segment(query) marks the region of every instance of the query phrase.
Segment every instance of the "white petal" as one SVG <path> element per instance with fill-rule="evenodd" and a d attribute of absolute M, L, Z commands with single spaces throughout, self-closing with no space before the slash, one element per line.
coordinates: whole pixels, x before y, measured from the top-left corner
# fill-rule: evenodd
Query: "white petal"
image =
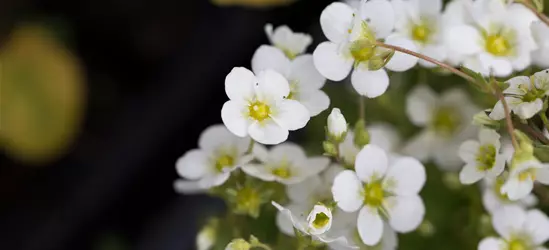
<path fill-rule="evenodd" d="M 252 58 L 251 64 L 252 66 L 252 70 L 257 74 L 264 70 L 271 69 L 285 76 L 289 73 L 290 67 L 290 61 L 281 50 L 273 46 L 265 45 L 261 45 L 255 52 Z"/>
<path fill-rule="evenodd" d="M 389 190 L 397 195 L 413 195 L 418 194 L 424 185 L 426 180 L 426 174 L 424 166 L 417 160 L 411 157 L 401 157 L 396 160 L 396 162 L 391 165 L 388 170 L 384 182 L 385 186 L 389 187 L 388 191 Z"/>
<path fill-rule="evenodd" d="M 459 177 L 461 183 L 467 185 L 472 184 L 478 181 L 483 178 L 486 174 L 482 171 L 479 171 L 475 164 L 473 163 L 469 163 L 471 164 L 466 164 L 460 172 Z"/>
<path fill-rule="evenodd" d="M 532 77 L 534 81 L 536 88 L 547 91 L 549 90 L 549 69 L 547 69 L 535 73 Z"/>
<path fill-rule="evenodd" d="M 418 126 L 423 126 L 427 124 L 432 118 L 432 116 L 436 107 L 437 99 L 437 95 L 428 87 L 424 85 L 419 85 L 410 92 L 406 100 L 406 112 L 411 122 Z"/>
<path fill-rule="evenodd" d="M 323 42 L 317 46 L 313 53 L 313 57 L 315 66 L 320 73 L 320 74 L 329 79 L 335 81 L 340 81 L 344 79 L 348 75 L 352 68 L 354 61 L 352 57 L 348 57 L 343 54 L 340 50 L 337 44 L 330 42 Z"/>
<path fill-rule="evenodd" d="M 448 47 L 451 48 L 459 53 L 467 55 L 472 55 L 481 51 L 481 35 L 479 31 L 475 28 L 471 26 L 467 25 L 457 25 L 450 28 L 447 34 L 445 42 L 446 42 Z"/>
<path fill-rule="evenodd" d="M 257 97 L 262 101 L 277 101 L 282 100 L 288 96 L 290 92 L 289 84 L 285 77 L 279 73 L 271 69 L 260 71 L 257 76 L 258 82 L 255 87 Z"/>
<path fill-rule="evenodd" d="M 249 175 L 265 181 L 274 181 L 276 178 L 269 170 L 266 166 L 257 164 L 247 164 L 241 167 L 241 168 L 245 173 Z"/>
<path fill-rule="evenodd" d="M 295 228 L 302 232 L 306 232 L 306 222 L 304 216 L 302 216 L 298 214 L 294 214 L 288 209 L 273 201 L 272 200 L 272 205 L 276 208 L 290 220 Z"/>
<path fill-rule="evenodd" d="M 389 223 L 394 230 L 401 233 L 405 233 L 410 232 L 416 229 L 421 223 L 424 217 L 425 213 L 425 208 L 422 199 L 417 195 L 412 196 L 396 196 L 387 198 L 389 218 Z"/>
<path fill-rule="evenodd" d="M 435 144 L 437 141 L 436 134 L 429 130 L 425 129 L 418 134 L 411 138 L 402 150 L 405 155 L 411 156 L 421 161 L 425 161 L 431 157 L 434 154 L 432 150 L 439 144 Z"/>
<path fill-rule="evenodd" d="M 386 153 L 379 147 L 375 145 L 369 144 L 364 146 L 362 150 L 357 154 L 355 162 L 355 168 L 356 174 L 363 182 L 368 183 L 372 181 L 378 180 L 382 178 L 385 174 L 387 170 L 388 164 L 388 159 Z"/>
<path fill-rule="evenodd" d="M 394 11 L 390 2 L 386 0 L 370 0 L 362 5 L 360 12 L 361 18 L 367 22 L 369 26 L 374 32 L 378 39 L 387 37 L 392 31 L 394 27 L 395 17 Z"/>
<path fill-rule="evenodd" d="M 304 92 L 300 93 L 299 100 L 299 102 L 305 106 L 309 112 L 309 115 L 312 117 L 317 115 L 328 108 L 330 104 L 330 100 L 327 94 L 325 93 L 321 90 L 311 90 L 313 91 Z"/>
<path fill-rule="evenodd" d="M 496 153 L 496 157 L 495 162 L 492 168 L 487 173 L 487 177 L 490 178 L 495 178 L 501 174 L 505 169 L 505 166 L 507 159 L 508 156 L 504 154 L 500 154 Z"/>
<path fill-rule="evenodd" d="M 318 156 L 316 157 L 312 157 L 308 159 L 304 165 L 300 166 L 302 173 L 307 176 L 313 176 L 317 175 L 328 167 L 330 163 L 330 159 L 326 157 Z"/>
<path fill-rule="evenodd" d="M 464 162 L 469 163 L 476 163 L 476 155 L 478 152 L 480 145 L 478 141 L 472 140 L 467 140 L 460 145 L 458 153 L 460 157 Z"/>
<path fill-rule="evenodd" d="M 204 130 L 201 134 L 199 138 L 198 144 L 201 149 L 211 152 L 217 150 L 220 146 L 225 145 L 231 145 L 231 143 L 236 137 L 231 133 L 227 129 L 223 124 L 219 124 L 217 125 L 213 125 Z"/>
<path fill-rule="evenodd" d="M 208 175 L 199 180 L 199 186 L 205 189 L 208 189 L 213 187 L 222 185 L 225 181 L 227 181 L 230 176 L 230 172 L 225 172 L 227 173 L 223 173 Z"/>
<path fill-rule="evenodd" d="M 245 115 L 245 111 L 246 107 L 244 103 L 239 102 L 231 100 L 224 103 L 221 112 L 221 116 L 224 124 L 228 130 L 237 136 L 244 137 L 248 135 L 248 131 L 249 123 Z"/>
<path fill-rule="evenodd" d="M 312 39 L 310 35 L 302 33 L 294 33 L 288 26 L 285 25 L 277 27 L 274 31 L 274 33 L 271 31 L 270 39 L 272 44 L 280 48 L 283 48 L 288 51 L 295 55 L 303 53 L 306 49 L 311 43 Z"/>
<path fill-rule="evenodd" d="M 441 14 L 442 8 L 442 4 L 443 6 L 442 0 L 419 0 L 418 3 L 418 8 L 421 12 L 421 13 L 433 16 L 437 16 Z"/>
<path fill-rule="evenodd" d="M 427 45 L 421 49 L 421 53 L 438 61 L 445 61 L 447 57 L 447 52 L 444 46 Z M 438 66 L 430 62 L 420 59 L 419 62 L 420 65 L 428 68 L 432 68 Z"/>
<path fill-rule="evenodd" d="M 505 118 L 508 113 L 506 113 L 503 105 L 501 101 L 497 101 L 497 102 L 489 115 L 490 118 L 494 120 L 501 120 Z M 511 111 L 509 108 L 509 112 Z"/>
<path fill-rule="evenodd" d="M 505 241 L 501 239 L 493 237 L 486 237 L 488 238 L 484 238 L 481 242 L 479 242 L 478 250 L 496 250 L 505 249 L 503 248 L 507 245 Z"/>
<path fill-rule="evenodd" d="M 494 212 L 502 206 L 501 202 L 496 193 L 494 193 L 493 187 L 488 187 L 483 191 L 482 198 L 482 202 L 485 208 L 489 213 L 493 213 Z"/>
<path fill-rule="evenodd" d="M 388 69 L 392 71 L 401 72 L 406 71 L 414 67 L 418 63 L 418 58 L 401 52 L 396 51 L 392 58 L 390 60 L 385 66 Z M 417 52 L 417 47 L 414 42 L 407 38 L 402 36 L 396 35 L 391 35 L 386 39 L 385 43 L 388 44 L 398 46 L 412 51 Z"/>
<path fill-rule="evenodd" d="M 232 100 L 242 101 L 251 99 L 254 95 L 254 85 L 257 81 L 257 80 L 253 73 L 247 69 L 242 67 L 236 67 L 226 76 L 225 83 L 225 90 L 228 97 Z"/>
<path fill-rule="evenodd" d="M 176 165 L 176 169 L 179 175 L 184 178 L 193 180 L 198 179 L 205 175 L 208 171 L 209 165 L 208 157 L 203 151 L 196 149 L 188 151 L 181 157 L 177 160 Z"/>
<path fill-rule="evenodd" d="M 252 151 L 252 156 L 261 162 L 268 162 L 269 152 L 265 146 L 258 143 L 254 143 Z"/>
<path fill-rule="evenodd" d="M 518 176 L 511 176 L 502 187 L 501 191 L 502 193 L 507 194 L 508 198 L 513 201 L 518 200 L 528 195 L 532 191 L 533 187 L 533 183 L 530 179 L 522 181 L 518 180 Z"/>
<path fill-rule="evenodd" d="M 484 53 L 480 53 L 478 57 L 483 68 L 495 76 L 500 77 L 504 77 L 508 76 L 513 72 L 513 68 L 511 63 L 508 59 L 504 58 L 494 57 L 490 54 Z"/>
<path fill-rule="evenodd" d="M 385 70 L 381 69 L 373 71 L 370 71 L 362 67 L 357 67 L 352 74 L 351 82 L 355 90 L 360 94 L 369 98 L 374 98 L 379 96 L 383 94 L 387 90 L 389 83 L 389 78 Z"/>
<path fill-rule="evenodd" d="M 357 226 L 358 232 L 364 244 L 371 246 L 376 245 L 381 239 L 383 231 L 383 222 L 376 209 L 365 206 L 360 210 L 357 221 Z"/>
<path fill-rule="evenodd" d="M 495 146 L 497 151 L 499 150 L 500 146 L 500 138 L 501 136 L 495 130 L 489 129 L 481 129 L 479 132 L 479 136 L 480 144 L 484 145 L 489 144 L 493 145 Z"/>
<path fill-rule="evenodd" d="M 187 195 L 201 194 L 205 193 L 208 189 L 205 189 L 200 186 L 198 181 L 189 181 L 181 179 L 179 179 L 174 182 L 174 190 L 178 193 L 184 194 Z"/>
<path fill-rule="evenodd" d="M 543 245 L 549 238 L 549 218 L 544 213 L 536 209 L 528 211 L 526 215 L 525 228 L 528 233 L 528 235 L 532 237 L 533 242 L 537 245 Z"/>
<path fill-rule="evenodd" d="M 368 131 L 370 136 L 370 143 L 378 146 L 387 152 L 392 152 L 396 148 L 400 146 L 400 142 L 401 140 L 396 129 L 392 125 L 379 123 L 377 124 L 373 124 L 366 127 Z"/>
<path fill-rule="evenodd" d="M 531 102 L 525 102 L 520 104 L 516 106 L 513 110 L 520 118 L 525 120 L 531 118 L 543 109 L 543 101 L 539 98 L 535 100 Z"/>
<path fill-rule="evenodd" d="M 302 147 L 298 145 L 291 142 L 286 142 L 286 143 L 274 146 L 270 151 L 269 158 L 271 162 L 279 162 L 287 160 L 291 162 L 301 162 L 306 160 L 306 156 L 305 152 Z"/>
<path fill-rule="evenodd" d="M 538 46 L 543 46 L 548 44 L 549 42 L 549 26 L 540 21 L 535 21 L 537 22 L 532 22 L 530 26 L 531 32 L 534 39 L 538 44 Z"/>
<path fill-rule="evenodd" d="M 279 125 L 285 129 L 290 130 L 296 130 L 305 127 L 310 118 L 309 112 L 306 107 L 297 101 L 293 100 L 284 100 L 277 103 L 276 110 L 271 116 Z"/>
<path fill-rule="evenodd" d="M 549 165 L 545 164 L 543 164 L 543 167 L 538 169 L 537 168 L 536 177 L 536 181 L 546 185 L 549 185 Z"/>
<path fill-rule="evenodd" d="M 295 234 L 293 225 L 291 221 L 285 214 L 280 211 L 278 211 L 276 217 L 276 224 L 279 230 L 286 235 L 290 236 L 294 236 Z"/>
<path fill-rule="evenodd" d="M 314 64 L 313 56 L 309 54 L 296 57 L 291 63 L 290 68 L 290 72 L 288 78 L 293 81 L 297 81 L 299 85 L 300 91 L 309 90 L 316 90 L 321 88 L 324 86 L 326 79 L 319 73 Z"/>
<path fill-rule="evenodd" d="M 510 239 L 510 238 L 513 233 L 520 232 L 526 220 L 526 212 L 520 207 L 516 205 L 509 205 L 497 210 L 493 215 L 492 219 L 492 223 L 494 228 L 498 234 L 502 236 L 506 239 Z"/>
<path fill-rule="evenodd" d="M 353 9 L 349 6 L 343 3 L 336 2 L 327 6 L 322 12 L 320 18 L 320 23 L 323 31 L 326 37 L 331 41 L 335 43 L 339 43 L 343 41 L 347 37 L 348 33 L 348 29 L 351 28 L 354 13 Z"/>
<path fill-rule="evenodd" d="M 334 182 L 332 186 L 332 192 L 334 200 L 337 204 L 339 208 L 346 212 L 353 212 L 358 210 L 363 204 L 363 198 L 361 194 L 362 188 L 362 184 L 354 172 L 349 170 L 345 170 L 340 173 L 335 177 Z"/>
<path fill-rule="evenodd" d="M 318 176 L 311 176 L 302 182 L 295 184 L 286 186 L 286 192 L 289 198 L 292 202 L 299 203 L 303 203 L 308 201 L 309 199 L 314 198 L 313 196 L 317 190 L 321 189 L 323 185 L 321 178 Z"/>
<path fill-rule="evenodd" d="M 289 133 L 288 129 L 283 128 L 272 120 L 268 120 L 261 123 L 257 122 L 251 124 L 248 130 L 251 138 L 258 142 L 263 144 L 270 145 L 279 144 L 287 140 Z"/>

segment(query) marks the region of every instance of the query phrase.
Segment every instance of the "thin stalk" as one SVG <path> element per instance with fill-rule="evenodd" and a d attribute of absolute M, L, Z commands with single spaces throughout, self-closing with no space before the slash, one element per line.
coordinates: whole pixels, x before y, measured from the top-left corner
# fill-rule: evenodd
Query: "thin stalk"
<path fill-rule="evenodd" d="M 253 139 L 250 139 L 250 143 L 249 144 L 246 152 L 248 153 L 246 154 L 251 154 L 253 151 L 253 149 L 255 142 Z"/>
<path fill-rule="evenodd" d="M 505 114 L 506 126 L 508 132 L 511 138 L 512 144 L 515 150 L 519 150 L 519 146 L 516 138 L 514 134 L 514 126 L 512 121 L 511 116 L 510 110 L 501 90 L 495 81 L 491 81 L 494 91 L 496 95 L 501 102 L 503 106 Z"/>
<path fill-rule="evenodd" d="M 358 99 L 359 105 L 359 112 L 358 116 L 360 120 L 365 120 L 365 101 L 363 96 L 359 95 L 359 101 Z"/>
<path fill-rule="evenodd" d="M 378 41 L 376 44 L 378 46 L 390 49 L 411 55 L 424 60 L 430 62 L 450 71 L 451 72 L 459 76 L 472 83 L 477 84 L 477 83 L 474 78 L 473 78 L 465 73 L 454 67 L 445 63 L 439 61 L 430 57 L 424 55 L 404 48 L 397 46 L 386 44 Z"/>
<path fill-rule="evenodd" d="M 549 130 L 549 122 L 548 118 L 546 114 L 546 111 L 542 111 L 540 114 L 541 119 L 546 129 Z"/>

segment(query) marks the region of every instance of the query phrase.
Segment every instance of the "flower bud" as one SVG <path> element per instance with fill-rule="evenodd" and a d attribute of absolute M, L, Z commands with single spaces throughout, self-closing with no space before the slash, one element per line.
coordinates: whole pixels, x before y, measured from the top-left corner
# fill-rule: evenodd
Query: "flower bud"
<path fill-rule="evenodd" d="M 225 250 L 250 250 L 252 246 L 251 245 L 250 243 L 249 243 L 245 240 L 241 238 L 240 238 L 232 240 L 226 247 Z"/>
<path fill-rule="evenodd" d="M 328 141 L 324 141 L 323 144 L 323 148 L 326 155 L 331 156 L 337 156 L 338 154 L 336 147 L 333 142 Z"/>
<path fill-rule="evenodd" d="M 492 129 L 497 130 L 501 127 L 501 121 L 491 119 L 487 114 L 486 111 L 481 111 L 474 115 L 472 124 L 478 126 L 484 126 Z"/>
<path fill-rule="evenodd" d="M 210 250 L 215 243 L 217 234 L 217 229 L 219 222 L 217 219 L 212 219 L 208 224 L 203 227 L 197 235 L 196 240 L 197 249 L 200 250 Z"/>
<path fill-rule="evenodd" d="M 328 137 L 336 142 L 341 142 L 344 138 L 348 128 L 347 123 L 345 118 L 341 113 L 341 111 L 337 108 L 333 108 L 332 111 L 328 117 L 327 121 L 327 125 Z"/>
<path fill-rule="evenodd" d="M 309 233 L 313 235 L 317 235 L 322 234 L 329 230 L 332 224 L 332 214 L 330 209 L 324 205 L 320 204 L 315 206 L 309 214 L 307 218 L 307 222 L 309 227 Z"/>

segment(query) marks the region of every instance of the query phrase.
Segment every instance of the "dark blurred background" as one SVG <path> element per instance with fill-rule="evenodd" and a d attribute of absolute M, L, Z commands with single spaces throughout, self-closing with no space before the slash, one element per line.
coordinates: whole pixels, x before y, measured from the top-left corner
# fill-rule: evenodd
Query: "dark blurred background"
<path fill-rule="evenodd" d="M 321 37 L 317 21 L 321 11 L 331 0 L 301 0 L 286 6 L 267 8 L 256 8 L 237 6 L 221 7 L 204 0 L 0 0 L 0 46 L 6 46 L 12 33 L 23 23 L 39 23 L 48 27 L 55 37 L 79 62 L 83 78 L 81 90 L 81 118 L 68 145 L 47 160 L 27 161 L 24 155 L 13 157 L 13 152 L 6 149 L 0 152 L 0 249 L 36 250 L 90 249 L 97 250 L 146 249 L 193 249 L 196 231 L 206 215 L 223 209 L 222 202 L 200 196 L 182 196 L 174 193 L 172 183 L 177 177 L 174 165 L 176 159 L 186 151 L 195 147 L 199 133 L 209 125 L 221 122 L 219 109 L 226 100 L 223 84 L 226 74 L 235 66 L 249 66 L 252 54 L 259 45 L 268 43 L 263 27 L 267 21 L 276 25 L 288 24 L 293 30 L 312 33 L 316 37 Z M 42 134 L 48 132 L 39 122 L 36 127 Z M 6 102 L 0 111 L 15 107 Z M 46 115 L 44 121 L 57 119 Z M 66 92 L 50 87 L 61 95 Z"/>

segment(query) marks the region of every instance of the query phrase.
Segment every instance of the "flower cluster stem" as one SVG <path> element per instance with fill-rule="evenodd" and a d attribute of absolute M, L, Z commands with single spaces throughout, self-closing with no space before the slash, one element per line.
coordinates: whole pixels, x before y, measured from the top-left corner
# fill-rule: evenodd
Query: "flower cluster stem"
<path fill-rule="evenodd" d="M 364 97 L 360 95 L 359 98 L 358 103 L 359 101 L 359 113 L 358 115 L 359 119 L 364 120 L 365 120 L 365 99 Z"/>
<path fill-rule="evenodd" d="M 514 126 L 511 117 L 511 113 L 508 105 L 505 99 L 501 90 L 497 84 L 494 80 L 491 80 L 492 86 L 495 93 L 498 98 L 501 102 L 503 106 L 505 114 L 506 126 L 508 133 L 511 138 L 512 144 L 515 150 L 519 150 L 519 146 L 516 138 L 514 132 Z"/>

